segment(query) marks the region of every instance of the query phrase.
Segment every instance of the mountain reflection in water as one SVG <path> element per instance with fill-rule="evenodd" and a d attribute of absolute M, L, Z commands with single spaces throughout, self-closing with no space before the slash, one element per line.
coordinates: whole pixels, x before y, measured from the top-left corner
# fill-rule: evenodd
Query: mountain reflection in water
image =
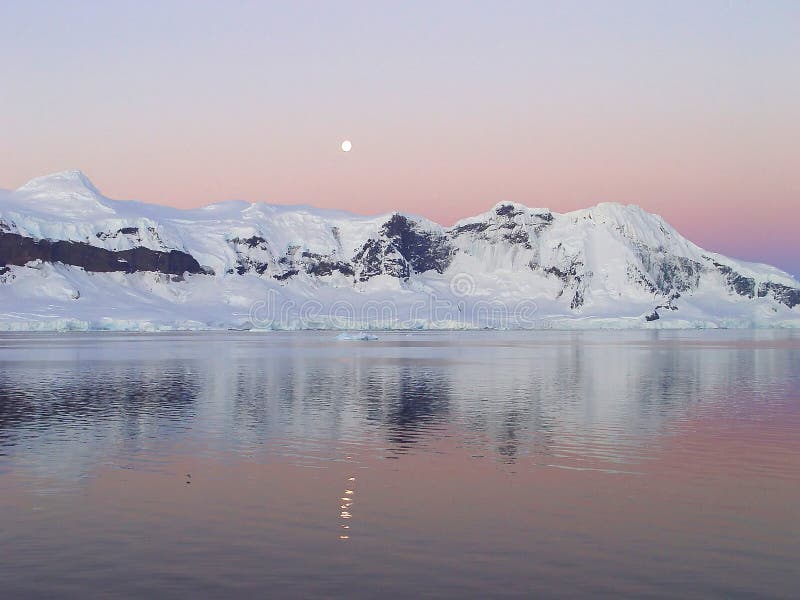
<path fill-rule="evenodd" d="M 326 332 L 284 334 L 4 335 L 0 341 L 0 548 L 0 577 L 16 595 L 44 597 L 54 593 L 186 596 L 266 592 L 279 596 L 338 595 L 372 597 L 380 590 L 433 596 L 627 594 L 788 595 L 800 584 L 793 563 L 800 550 L 800 452 L 800 334 L 776 331 L 707 331 L 703 332 L 533 332 L 385 333 L 376 342 L 340 341 Z"/>

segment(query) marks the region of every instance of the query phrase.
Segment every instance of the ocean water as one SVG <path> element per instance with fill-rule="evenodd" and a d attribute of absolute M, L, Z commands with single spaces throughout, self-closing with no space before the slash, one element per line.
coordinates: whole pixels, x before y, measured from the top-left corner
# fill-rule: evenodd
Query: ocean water
<path fill-rule="evenodd" d="M 256 333 L 5 335 L 0 338 L 0 584 L 5 598 L 189 598 L 564 597 L 796 598 L 800 587 L 800 333 L 782 331 L 598 332 L 439 332 L 378 334 L 378 341 L 338 340 L 334 332 Z"/>

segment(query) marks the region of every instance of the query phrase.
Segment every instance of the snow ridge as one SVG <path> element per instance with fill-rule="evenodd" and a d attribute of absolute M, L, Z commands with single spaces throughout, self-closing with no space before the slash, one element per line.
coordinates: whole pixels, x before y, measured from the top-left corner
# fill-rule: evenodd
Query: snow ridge
<path fill-rule="evenodd" d="M 81 171 L 66 171 L 34 179 L 14 191 L 0 192 L 0 330 L 63 329 L 353 328 L 358 329 L 408 328 L 763 327 L 800 327 L 800 285 L 792 276 L 771 266 L 738 261 L 703 249 L 683 237 L 663 219 L 636 206 L 606 203 L 564 214 L 507 202 L 447 228 L 420 217 L 396 213 L 367 218 L 341 211 L 231 201 L 185 210 L 106 198 Z"/>

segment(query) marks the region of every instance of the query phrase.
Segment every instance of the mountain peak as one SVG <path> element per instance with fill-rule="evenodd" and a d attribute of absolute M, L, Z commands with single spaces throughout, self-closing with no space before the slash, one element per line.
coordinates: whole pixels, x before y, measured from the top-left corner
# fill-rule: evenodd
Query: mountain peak
<path fill-rule="evenodd" d="M 86 196 L 95 198 L 103 196 L 87 176 L 81 170 L 73 169 L 33 178 L 15 191 L 28 194 L 56 196 L 66 195 L 71 196 Z"/>
<path fill-rule="evenodd" d="M 42 213 L 53 214 L 63 218 L 85 219 L 90 217 L 99 218 L 115 211 L 107 205 L 107 200 L 83 172 L 76 170 L 67 170 L 32 179 L 16 190 L 12 196 L 29 209 Z"/>

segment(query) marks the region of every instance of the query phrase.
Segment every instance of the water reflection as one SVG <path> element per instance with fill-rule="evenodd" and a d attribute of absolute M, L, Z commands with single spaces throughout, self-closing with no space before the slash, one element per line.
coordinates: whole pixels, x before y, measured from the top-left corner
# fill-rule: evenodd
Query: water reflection
<path fill-rule="evenodd" d="M 791 332 L 475 333 L 383 334 L 378 342 L 337 342 L 330 334 L 257 334 L 0 336 L 0 578 L 9 597 L 278 597 L 477 596 L 481 597 L 600 596 L 790 597 L 797 588 L 800 458 L 800 336 Z"/>
<path fill-rule="evenodd" d="M 800 362 L 800 345 L 795 335 L 732 331 L 716 338 L 693 338 L 687 334 L 617 334 L 607 342 L 603 334 L 454 334 L 384 335 L 384 341 L 368 344 L 334 342 L 328 334 L 269 336 L 151 336 L 127 337 L 77 336 L 66 338 L 4 338 L 0 352 L 0 452 L 31 465 L 47 463 L 48 472 L 88 468 L 103 456 L 134 456 L 144 448 L 151 458 L 180 444 L 199 445 L 207 452 L 230 450 L 246 453 L 282 453 L 299 461 L 329 460 L 341 444 L 355 444 L 395 459 L 459 430 L 460 442 L 472 456 L 513 464 L 522 456 L 536 456 L 541 463 L 600 461 L 619 463 L 634 459 L 653 438 L 694 410 L 708 410 L 724 405 L 726 410 L 744 410 L 785 397 L 798 383 L 792 367 Z"/>
<path fill-rule="evenodd" d="M 197 369 L 185 361 L 170 360 L 163 362 L 131 362 L 114 360 L 88 363 L 64 361 L 44 362 L 4 361 L 0 367 L 0 456 L 7 454 L 33 472 L 67 481 L 77 481 L 99 462 L 115 456 L 121 465 L 153 463 L 159 459 L 147 451 L 154 443 L 169 448 L 195 418 L 195 404 L 202 386 Z"/>

